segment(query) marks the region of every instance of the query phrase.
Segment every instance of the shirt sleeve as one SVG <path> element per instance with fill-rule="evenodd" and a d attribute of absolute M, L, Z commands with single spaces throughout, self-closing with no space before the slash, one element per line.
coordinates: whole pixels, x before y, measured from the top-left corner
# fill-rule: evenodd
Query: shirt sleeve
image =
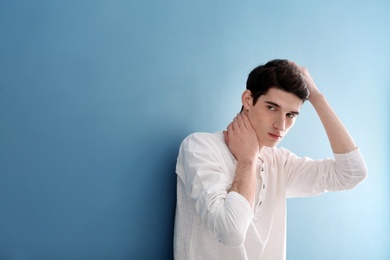
<path fill-rule="evenodd" d="M 188 196 L 193 199 L 197 214 L 201 217 L 202 221 L 213 234 L 220 243 L 232 247 L 239 246 L 244 242 L 247 230 L 253 218 L 253 212 L 248 201 L 242 196 L 235 192 L 228 192 L 231 186 L 233 176 L 226 169 L 223 158 L 215 141 L 211 141 L 196 135 L 192 135 L 184 140 L 180 148 L 176 170 L 178 175 L 183 181 Z"/>
<path fill-rule="evenodd" d="M 367 169 L 362 155 L 359 149 L 357 149 L 345 154 L 334 154 L 334 159 L 315 160 L 305 157 L 301 158 L 289 152 L 288 159 L 285 164 L 286 182 L 286 197 L 301 197 L 318 195 L 328 191 L 335 191 L 348 190 L 353 188 L 363 181 L 367 176 Z"/>

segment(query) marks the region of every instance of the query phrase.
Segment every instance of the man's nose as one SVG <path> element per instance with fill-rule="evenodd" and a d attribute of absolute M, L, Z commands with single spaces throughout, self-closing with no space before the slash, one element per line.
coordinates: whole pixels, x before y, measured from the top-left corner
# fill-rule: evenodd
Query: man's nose
<path fill-rule="evenodd" d="M 282 118 L 278 118 L 277 121 L 276 119 L 273 126 L 280 131 L 284 131 L 285 129 L 286 121 L 284 117 L 280 117 Z"/>

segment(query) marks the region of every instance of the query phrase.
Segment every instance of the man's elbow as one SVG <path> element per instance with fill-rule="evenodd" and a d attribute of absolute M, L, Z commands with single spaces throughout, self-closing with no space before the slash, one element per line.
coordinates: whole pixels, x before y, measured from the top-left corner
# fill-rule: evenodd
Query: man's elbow
<path fill-rule="evenodd" d="M 223 218 L 224 220 L 218 222 L 218 225 L 214 228 L 214 233 L 218 241 L 225 246 L 232 247 L 237 247 L 241 246 L 244 242 L 246 237 L 246 233 L 248 228 L 249 223 L 233 221 L 233 219 L 236 219 L 231 217 Z"/>
<path fill-rule="evenodd" d="M 359 175 L 356 176 L 355 181 L 355 186 L 356 186 L 362 182 L 367 178 L 368 174 L 367 168 L 365 168 L 361 170 L 359 174 Z"/>
<path fill-rule="evenodd" d="M 225 246 L 230 247 L 238 247 L 242 245 L 245 241 L 246 234 L 245 233 L 236 229 L 237 230 L 232 230 L 232 231 L 228 233 L 222 234 L 217 235 L 217 238 L 220 243 Z"/>
<path fill-rule="evenodd" d="M 220 207 L 217 213 L 213 219 L 213 223 L 208 227 L 211 227 L 213 231 L 215 237 L 222 245 L 230 247 L 237 247 L 241 246 L 245 242 L 247 230 L 253 217 L 251 208 L 249 204 L 246 199 L 241 196 L 238 193 L 232 192 L 227 195 L 224 205 Z"/>
<path fill-rule="evenodd" d="M 367 170 L 365 167 L 363 170 L 362 168 L 359 172 L 355 172 L 355 173 L 351 179 L 350 177 L 350 180 L 346 188 L 348 190 L 350 190 L 354 188 L 364 181 L 367 178 L 368 174 Z"/>

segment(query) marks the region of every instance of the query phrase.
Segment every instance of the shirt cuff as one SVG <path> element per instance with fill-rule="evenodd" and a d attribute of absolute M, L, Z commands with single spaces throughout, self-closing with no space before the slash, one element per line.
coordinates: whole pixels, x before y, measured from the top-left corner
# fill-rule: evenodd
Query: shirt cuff
<path fill-rule="evenodd" d="M 228 201 L 228 203 L 232 204 L 237 207 L 241 207 L 242 212 L 245 212 L 248 217 L 248 218 L 252 219 L 254 215 L 252 208 L 250 204 L 247 200 L 247 199 L 237 192 L 233 191 L 232 191 L 228 193 L 226 197 L 226 201 Z"/>

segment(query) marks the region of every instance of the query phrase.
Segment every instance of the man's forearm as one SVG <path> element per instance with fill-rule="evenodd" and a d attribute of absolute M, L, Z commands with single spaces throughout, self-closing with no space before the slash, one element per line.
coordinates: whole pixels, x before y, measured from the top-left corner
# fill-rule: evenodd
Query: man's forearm
<path fill-rule="evenodd" d="M 347 153 L 355 149 L 356 149 L 356 145 L 348 131 L 341 121 L 337 116 L 327 101 L 325 97 L 321 94 L 316 94 L 315 96 L 311 96 L 309 100 L 312 104 L 316 110 L 324 127 L 326 132 L 333 152 L 339 154 Z"/>
<path fill-rule="evenodd" d="M 255 201 L 256 185 L 256 160 L 252 159 L 244 159 L 238 161 L 235 174 L 235 178 L 229 191 L 234 191 L 238 193 L 248 200 L 249 204 L 253 207 Z"/>

